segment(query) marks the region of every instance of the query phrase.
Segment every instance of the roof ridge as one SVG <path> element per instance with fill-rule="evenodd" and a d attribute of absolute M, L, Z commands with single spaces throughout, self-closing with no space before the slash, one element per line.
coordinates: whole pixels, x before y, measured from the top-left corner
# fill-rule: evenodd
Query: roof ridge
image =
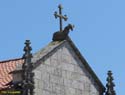
<path fill-rule="evenodd" d="M 24 58 L 15 58 L 13 59 L 9 59 L 0 61 L 0 63 L 3 63 L 11 61 L 15 61 L 23 59 Z"/>

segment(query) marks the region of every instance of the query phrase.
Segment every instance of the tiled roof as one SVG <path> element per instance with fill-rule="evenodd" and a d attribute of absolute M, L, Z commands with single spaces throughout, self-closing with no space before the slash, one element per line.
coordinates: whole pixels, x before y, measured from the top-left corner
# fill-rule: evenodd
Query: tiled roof
<path fill-rule="evenodd" d="M 0 62 L 0 90 L 3 89 L 7 88 L 8 86 L 9 85 L 5 85 L 7 84 L 13 80 L 12 74 L 9 73 L 13 71 L 16 69 L 16 68 L 18 64 L 23 64 L 23 59 L 19 58 L 20 59 L 15 59 L 3 61 Z"/>

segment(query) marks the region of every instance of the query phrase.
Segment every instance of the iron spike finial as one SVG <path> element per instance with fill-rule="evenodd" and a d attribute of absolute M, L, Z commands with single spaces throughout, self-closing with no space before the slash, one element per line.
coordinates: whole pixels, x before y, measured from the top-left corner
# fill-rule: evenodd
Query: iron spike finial
<path fill-rule="evenodd" d="M 106 94 L 104 95 L 116 95 L 116 94 L 114 89 L 115 85 L 113 81 L 114 79 L 112 75 L 112 71 L 110 69 L 107 74 L 108 75 L 107 79 L 106 90 Z"/>

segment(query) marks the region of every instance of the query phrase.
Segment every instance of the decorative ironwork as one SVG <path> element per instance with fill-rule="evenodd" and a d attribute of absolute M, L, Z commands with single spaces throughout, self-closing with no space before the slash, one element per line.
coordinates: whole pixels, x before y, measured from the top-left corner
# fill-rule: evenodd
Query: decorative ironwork
<path fill-rule="evenodd" d="M 31 45 L 30 40 L 26 40 L 24 50 L 25 52 L 23 56 L 24 60 L 24 63 L 22 67 L 23 71 L 22 76 L 23 82 L 22 86 L 23 90 L 23 94 L 21 95 L 33 95 L 34 84 L 34 80 L 33 79 L 34 73 L 32 72 L 33 66 L 33 65 L 31 61 L 32 56 L 31 51 L 32 49 L 30 45 L 30 43 Z"/>
<path fill-rule="evenodd" d="M 108 71 L 107 75 L 108 75 L 107 79 L 106 90 L 106 94 L 104 95 L 116 95 L 115 90 L 114 91 L 115 84 L 113 83 L 113 79 L 114 80 L 112 76 L 112 72 L 110 71 Z"/>
<path fill-rule="evenodd" d="M 59 9 L 59 13 L 58 15 L 56 11 L 54 14 L 55 18 L 59 17 L 60 28 L 60 32 L 62 32 L 63 28 L 62 30 L 63 27 L 62 26 L 62 20 L 63 18 L 66 22 L 67 20 L 68 19 L 66 15 L 63 16 L 62 13 L 62 9 L 63 9 L 61 5 L 61 3 L 58 7 Z"/>

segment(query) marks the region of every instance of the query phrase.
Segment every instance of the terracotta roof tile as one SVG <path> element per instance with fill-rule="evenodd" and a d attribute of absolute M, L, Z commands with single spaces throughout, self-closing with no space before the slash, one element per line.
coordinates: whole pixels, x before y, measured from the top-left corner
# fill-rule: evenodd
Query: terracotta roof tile
<path fill-rule="evenodd" d="M 0 90 L 3 89 L 7 88 L 9 86 L 5 84 L 7 84 L 13 80 L 12 74 L 9 73 L 15 70 L 17 65 L 19 64 L 23 64 L 23 59 L 19 58 L 20 59 L 15 59 L 3 61 L 0 62 Z"/>

